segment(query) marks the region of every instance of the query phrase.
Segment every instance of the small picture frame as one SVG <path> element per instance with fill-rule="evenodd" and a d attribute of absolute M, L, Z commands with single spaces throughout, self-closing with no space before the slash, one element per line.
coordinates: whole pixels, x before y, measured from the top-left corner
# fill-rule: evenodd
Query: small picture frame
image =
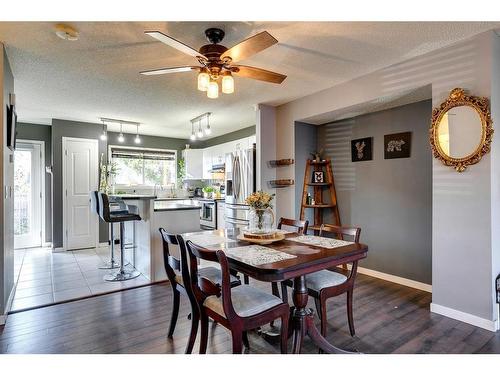
<path fill-rule="evenodd" d="M 313 174 L 313 183 L 323 183 L 325 182 L 325 178 L 324 173 L 323 171 L 314 171 Z"/>
<path fill-rule="evenodd" d="M 372 143 L 373 137 L 368 137 L 352 140 L 351 141 L 351 158 L 352 162 L 367 161 L 372 160 L 373 156 L 372 155 Z"/>
<path fill-rule="evenodd" d="M 409 158 L 411 149 L 411 132 L 405 132 L 401 133 L 396 133 L 392 134 L 384 135 L 384 159 Z"/>

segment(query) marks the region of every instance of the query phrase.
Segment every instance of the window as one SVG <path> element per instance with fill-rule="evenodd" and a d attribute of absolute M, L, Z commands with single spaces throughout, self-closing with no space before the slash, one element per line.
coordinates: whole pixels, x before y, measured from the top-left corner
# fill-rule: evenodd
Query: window
<path fill-rule="evenodd" d="M 136 186 L 175 185 L 176 181 L 176 152 L 169 150 L 146 149 L 141 148 L 111 147 L 111 161 L 116 165 L 116 174 L 114 178 L 115 185 Z"/>

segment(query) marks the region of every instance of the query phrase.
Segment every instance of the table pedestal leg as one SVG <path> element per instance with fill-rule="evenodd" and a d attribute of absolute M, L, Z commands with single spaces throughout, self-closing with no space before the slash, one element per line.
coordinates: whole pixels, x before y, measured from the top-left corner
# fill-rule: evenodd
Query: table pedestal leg
<path fill-rule="evenodd" d="M 292 315 L 293 341 L 292 353 L 296 354 L 300 354 L 305 334 L 308 335 L 315 344 L 326 353 L 345 354 L 352 354 L 353 352 L 346 351 L 336 347 L 328 342 L 320 333 L 317 329 L 314 323 L 314 311 L 310 309 L 306 308 L 308 297 L 307 288 L 305 280 L 305 276 L 301 276 L 294 279 L 293 301 L 295 308 Z"/>

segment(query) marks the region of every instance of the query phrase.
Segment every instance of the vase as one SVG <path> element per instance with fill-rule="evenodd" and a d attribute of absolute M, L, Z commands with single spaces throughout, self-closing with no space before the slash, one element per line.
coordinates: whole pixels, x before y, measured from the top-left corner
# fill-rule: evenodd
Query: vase
<path fill-rule="evenodd" d="M 259 209 L 251 208 L 249 215 L 249 232 L 256 234 L 263 234 L 270 233 L 272 230 L 274 222 L 274 214 L 272 210 L 268 208 L 266 209 Z"/>

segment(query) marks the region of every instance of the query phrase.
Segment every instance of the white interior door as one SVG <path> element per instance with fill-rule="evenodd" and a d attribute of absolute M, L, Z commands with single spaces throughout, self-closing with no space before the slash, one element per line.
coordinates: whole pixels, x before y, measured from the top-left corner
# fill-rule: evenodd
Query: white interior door
<path fill-rule="evenodd" d="M 89 195 L 90 191 L 97 189 L 98 181 L 98 144 L 97 140 L 88 139 L 68 138 L 63 137 L 63 199 L 64 205 L 63 209 L 64 213 L 63 221 L 64 249 L 67 250 L 83 248 L 96 247 L 98 243 L 98 220 L 97 216 L 91 212 Z"/>
<path fill-rule="evenodd" d="M 14 248 L 38 247 L 42 245 L 42 182 L 41 145 L 33 143 L 24 143 L 18 142 L 14 156 Z"/>

